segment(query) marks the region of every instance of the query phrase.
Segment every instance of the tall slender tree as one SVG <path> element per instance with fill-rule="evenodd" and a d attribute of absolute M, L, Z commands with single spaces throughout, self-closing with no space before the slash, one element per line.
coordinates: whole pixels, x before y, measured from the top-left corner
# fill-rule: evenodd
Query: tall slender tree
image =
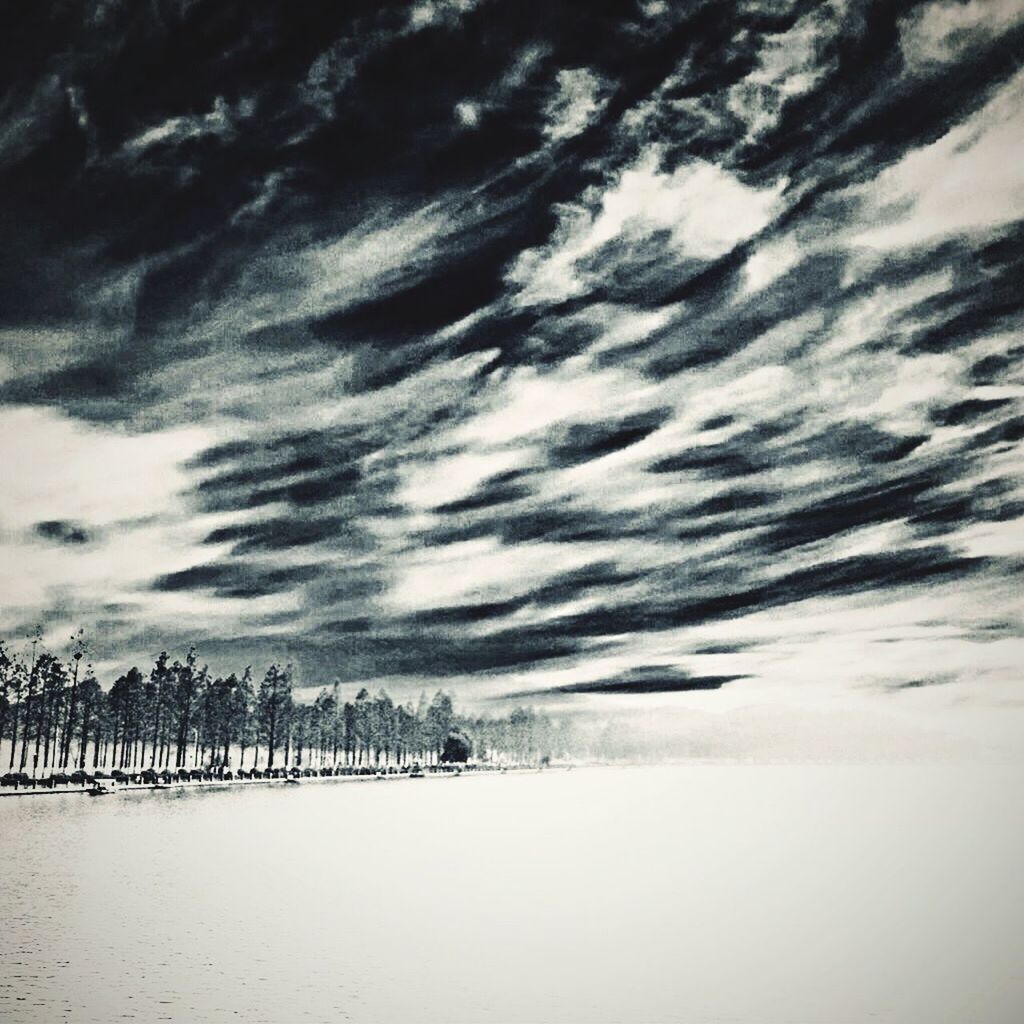
<path fill-rule="evenodd" d="M 291 692 L 291 674 L 290 667 L 281 670 L 275 663 L 268 669 L 260 686 L 257 701 L 260 726 L 268 746 L 267 767 L 273 768 L 276 751 L 283 738 L 292 701 Z"/>
<path fill-rule="evenodd" d="M 84 637 L 84 630 L 80 628 L 76 634 L 71 637 L 72 646 L 71 663 L 71 685 L 67 703 L 66 716 L 59 762 L 59 767 L 63 769 L 68 767 L 69 758 L 78 699 L 78 676 L 80 663 L 85 654 L 86 644 Z"/>
<path fill-rule="evenodd" d="M 11 716 L 14 672 L 15 662 L 9 655 L 5 643 L 0 639 L 0 745 L 7 731 L 7 724 Z"/>
<path fill-rule="evenodd" d="M 190 648 L 184 664 L 176 661 L 172 667 L 175 677 L 175 711 L 177 724 L 175 766 L 179 768 L 185 767 L 188 753 L 189 734 L 192 726 L 197 689 L 196 648 Z"/>
<path fill-rule="evenodd" d="M 94 765 L 98 754 L 99 737 L 96 731 L 98 719 L 99 702 L 102 695 L 100 685 L 93 675 L 90 665 L 81 684 L 81 710 L 78 758 L 78 767 L 82 770 L 86 770 L 89 731 L 93 728 L 97 747 L 94 753 Z"/>

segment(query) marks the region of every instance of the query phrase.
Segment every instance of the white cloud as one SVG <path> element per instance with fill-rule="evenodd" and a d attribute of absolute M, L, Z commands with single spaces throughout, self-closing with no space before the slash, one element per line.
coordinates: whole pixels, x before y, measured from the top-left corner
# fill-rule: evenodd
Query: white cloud
<path fill-rule="evenodd" d="M 634 373 L 619 368 L 596 371 L 588 369 L 584 359 L 569 360 L 554 371 L 541 372 L 531 367 L 522 368 L 494 382 L 484 395 L 479 414 L 452 433 L 454 443 L 493 446 L 506 444 L 531 435 L 539 435 L 554 424 L 579 419 L 606 418 L 647 406 L 656 390 Z"/>
<path fill-rule="evenodd" d="M 557 90 L 545 107 L 546 124 L 543 132 L 551 141 L 558 142 L 578 135 L 594 121 L 606 104 L 607 98 L 601 94 L 606 90 L 600 79 L 586 67 L 560 70 L 557 76 Z"/>
<path fill-rule="evenodd" d="M 880 286 L 863 298 L 851 302 L 842 310 L 831 330 L 831 338 L 817 351 L 817 359 L 828 359 L 881 338 L 894 336 L 896 324 L 903 315 L 928 299 L 946 292 L 953 284 L 953 275 L 948 269 L 936 273 L 919 277 L 903 287 Z"/>
<path fill-rule="evenodd" d="M 952 62 L 968 47 L 989 42 L 1019 24 L 1024 18 L 1024 6 L 1017 0 L 970 0 L 970 2 L 939 2 L 920 7 L 902 21 L 900 28 L 900 46 L 907 64 L 915 71 L 930 70 Z"/>
<path fill-rule="evenodd" d="M 769 188 L 758 189 L 743 184 L 735 175 L 712 163 L 697 160 L 683 165 L 671 173 L 660 171 L 657 151 L 649 151 L 634 166 L 622 172 L 617 182 L 593 201 L 594 209 L 581 205 L 562 206 L 554 239 L 548 247 L 527 251 L 517 260 L 508 276 L 522 289 L 516 300 L 520 306 L 562 300 L 585 292 L 595 273 L 581 268 L 579 263 L 613 241 L 643 242 L 658 232 L 668 232 L 668 247 L 677 257 L 712 261 L 764 228 L 777 213 L 785 178 Z"/>
<path fill-rule="evenodd" d="M 461 226 L 458 217 L 440 203 L 434 203 L 401 217 L 388 211 L 336 239 L 293 251 L 272 252 L 251 261 L 236 288 L 237 297 L 220 306 L 211 307 L 194 328 L 193 340 L 224 339 L 226 331 L 235 336 L 328 314 L 383 294 L 422 273 L 436 253 L 436 242 Z"/>
<path fill-rule="evenodd" d="M 462 126 L 470 128 L 476 127 L 479 123 L 480 119 L 480 108 L 479 104 L 468 101 L 463 101 L 456 104 L 455 111 L 456 118 Z"/>
<path fill-rule="evenodd" d="M 407 31 L 416 32 L 438 24 L 453 27 L 478 4 L 478 0 L 422 0 L 413 6 L 409 14 Z"/>
<path fill-rule="evenodd" d="M 799 244 L 792 235 L 785 235 L 757 248 L 744 265 L 744 279 L 743 292 L 749 295 L 760 291 L 785 274 L 799 263 L 803 257 Z"/>
<path fill-rule="evenodd" d="M 190 518 L 182 495 L 189 481 L 181 463 L 210 443 L 210 434 L 200 427 L 191 427 L 134 436 L 84 425 L 50 409 L 11 407 L 0 410 L 0 476 L 5 482 L 5 503 L 0 532 L 0 558 L 6 570 L 0 577 L 0 601 L 10 612 L 18 608 L 26 617 L 48 606 L 58 595 L 62 604 L 77 604 L 94 609 L 162 571 L 171 571 L 178 559 L 199 560 L 194 553 L 209 522 Z M 72 547 L 42 540 L 32 532 L 36 523 L 63 519 L 82 525 L 93 542 Z"/>
<path fill-rule="evenodd" d="M 758 68 L 729 90 L 727 102 L 729 109 L 747 124 L 747 139 L 755 139 L 776 126 L 786 101 L 809 92 L 819 84 L 828 67 L 819 63 L 819 52 L 825 42 L 835 34 L 837 18 L 843 6 L 834 2 L 822 5 L 798 20 L 794 26 L 784 33 L 768 36 L 758 57 Z"/>
<path fill-rule="evenodd" d="M 588 307 L 584 315 L 587 320 L 601 325 L 602 330 L 589 349 L 592 354 L 628 346 L 643 341 L 669 324 L 680 313 L 679 309 L 642 310 L 608 304 L 595 304 Z"/>
<path fill-rule="evenodd" d="M 404 472 L 405 482 L 396 495 L 400 501 L 419 509 L 427 509 L 465 497 L 487 478 L 520 467 L 529 461 L 529 450 L 517 449 L 485 453 L 464 452 L 438 457 L 424 463 L 415 464 Z"/>
<path fill-rule="evenodd" d="M 1024 101 L 1024 72 L 1020 72 L 997 92 L 982 109 L 931 145 L 912 151 L 855 194 L 861 195 L 867 203 L 862 219 L 868 226 L 854 237 L 853 244 L 887 250 L 933 244 L 952 235 L 980 235 L 1024 217 L 1024 119 L 1019 115 Z"/>
<path fill-rule="evenodd" d="M 124 148 L 133 153 L 141 153 L 152 146 L 168 140 L 179 142 L 205 135 L 226 135 L 234 130 L 235 121 L 240 117 L 250 117 L 256 106 L 251 98 L 242 99 L 233 109 L 222 97 L 217 97 L 210 111 L 203 115 L 189 115 L 170 118 L 147 129 L 126 142 Z"/>
<path fill-rule="evenodd" d="M 536 543 L 507 546 L 491 537 L 434 548 L 400 557 L 395 568 L 393 585 L 387 596 L 387 603 L 397 611 L 409 611 L 462 603 L 477 603 L 507 599 L 524 593 L 557 575 L 580 567 L 614 552 L 614 545 L 578 543 L 573 545 Z"/>
<path fill-rule="evenodd" d="M 8 528 L 25 528 L 40 520 L 72 519 L 99 526 L 163 512 L 184 487 L 188 479 L 180 464 L 209 442 L 209 435 L 203 428 L 191 427 L 141 435 L 128 435 L 82 424 L 49 408 L 9 407 L 0 410 L 0 476 L 5 482 L 5 507 L 3 518 Z"/>

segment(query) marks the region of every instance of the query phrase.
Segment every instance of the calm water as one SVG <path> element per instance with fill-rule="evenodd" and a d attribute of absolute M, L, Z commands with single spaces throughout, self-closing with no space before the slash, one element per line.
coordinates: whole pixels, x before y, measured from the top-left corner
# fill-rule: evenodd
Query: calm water
<path fill-rule="evenodd" d="M 1016 1021 L 1024 1004 L 1024 845 L 1018 772 L 1007 769 L 705 767 L 613 769 L 437 779 L 121 795 L 100 800 L 65 795 L 0 800 L 0 1021 L 18 1022 L 209 1021 L 609 1022 L 704 1021 Z"/>

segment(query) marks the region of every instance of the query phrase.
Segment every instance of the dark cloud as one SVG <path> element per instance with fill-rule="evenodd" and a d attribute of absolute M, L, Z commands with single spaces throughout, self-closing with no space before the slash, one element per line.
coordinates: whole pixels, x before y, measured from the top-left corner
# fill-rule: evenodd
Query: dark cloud
<path fill-rule="evenodd" d="M 662 409 L 627 417 L 617 422 L 571 424 L 561 436 L 553 433 L 549 449 L 549 457 L 554 465 L 571 466 L 622 450 L 646 438 L 669 418 L 669 410 Z"/>
<path fill-rule="evenodd" d="M 954 426 L 970 423 L 989 414 L 1012 404 L 1012 399 L 969 399 L 934 411 L 932 417 L 939 426 Z"/>
<path fill-rule="evenodd" d="M 928 687 L 938 686 L 950 683 L 954 680 L 946 676 L 938 678 L 931 678 L 915 679 L 888 684 L 884 688 L 886 692 L 893 693 L 897 693 L 909 690 L 916 690 Z"/>
<path fill-rule="evenodd" d="M 457 642 L 447 642 L 434 632 L 405 633 L 353 629 L 349 619 L 325 624 L 319 648 L 331 652 L 328 664 L 336 665 L 346 678 L 363 678 L 384 674 L 415 677 L 429 675 L 448 677 L 510 669 L 518 665 L 529 667 L 573 657 L 581 650 L 580 642 L 569 637 L 541 637 L 523 636 L 517 631 L 502 632 L 483 637 L 460 636 Z"/>
<path fill-rule="evenodd" d="M 1010 370 L 1024 364 L 1024 349 L 1016 348 L 1005 355 L 989 355 L 978 360 L 971 368 L 970 374 L 972 383 L 978 385 L 986 385 L 997 384 L 1006 379 Z"/>
<path fill-rule="evenodd" d="M 867 485 L 840 492 L 818 500 L 796 511 L 780 515 L 771 526 L 769 549 L 779 550 L 821 540 L 855 528 L 901 519 L 915 512 L 917 499 L 943 482 L 926 473 L 919 473 L 889 482 Z"/>
<path fill-rule="evenodd" d="M 91 531 L 82 524 L 70 521 L 60 520 L 47 520 L 35 524 L 34 531 L 38 536 L 46 540 L 73 546 L 84 545 L 95 539 Z"/>
<path fill-rule="evenodd" d="M 531 493 L 529 488 L 519 481 L 523 475 L 517 471 L 499 474 L 491 478 L 469 496 L 439 505 L 434 508 L 435 513 L 446 514 L 476 511 L 515 502 Z"/>
<path fill-rule="evenodd" d="M 204 542 L 212 544 L 233 543 L 232 553 L 271 552 L 324 544 L 372 550 L 372 541 L 348 516 L 325 516 L 327 517 L 298 519 L 279 517 L 218 528 L 207 535 Z"/>
<path fill-rule="evenodd" d="M 755 475 L 768 470 L 788 457 L 785 451 L 775 444 L 776 440 L 798 426 L 798 421 L 792 417 L 757 422 L 730 436 L 727 440 L 695 447 L 686 452 L 656 460 L 646 468 L 655 474 L 690 472 L 699 473 L 709 479 L 727 481 L 735 478 Z"/>
<path fill-rule="evenodd" d="M 746 677 L 738 675 L 693 676 L 660 666 L 641 666 L 611 678 L 563 685 L 540 690 L 520 691 L 506 695 L 508 699 L 519 699 L 566 694 L 640 694 L 686 692 L 716 690 L 729 683 Z"/>
<path fill-rule="evenodd" d="M 211 590 L 219 596 L 235 598 L 255 598 L 290 590 L 302 583 L 316 578 L 321 572 L 318 566 L 305 566 L 286 568 L 271 568 L 234 560 L 228 563 L 210 563 L 196 566 L 159 577 L 153 582 L 153 590 L 165 591 Z"/>

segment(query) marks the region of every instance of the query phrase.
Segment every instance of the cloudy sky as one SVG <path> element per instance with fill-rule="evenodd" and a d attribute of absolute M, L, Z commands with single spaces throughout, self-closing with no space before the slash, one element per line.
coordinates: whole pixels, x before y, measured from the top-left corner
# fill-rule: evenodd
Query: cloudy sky
<path fill-rule="evenodd" d="M 4 633 L 19 642 L 37 622 L 54 644 L 84 625 L 100 672 L 196 644 L 215 670 L 291 659 L 308 686 L 339 679 L 401 694 L 444 684 L 461 700 L 501 709 L 504 694 L 560 708 L 859 710 L 1017 722 L 1022 707 L 1021 242 L 1024 219 L 1024 9 L 1017 0 L 910 2 L 559 2 L 420 0 L 411 4 L 100 0 L 24 5 L 0 42 L 4 80 L 0 109 L 0 561 Z"/>

